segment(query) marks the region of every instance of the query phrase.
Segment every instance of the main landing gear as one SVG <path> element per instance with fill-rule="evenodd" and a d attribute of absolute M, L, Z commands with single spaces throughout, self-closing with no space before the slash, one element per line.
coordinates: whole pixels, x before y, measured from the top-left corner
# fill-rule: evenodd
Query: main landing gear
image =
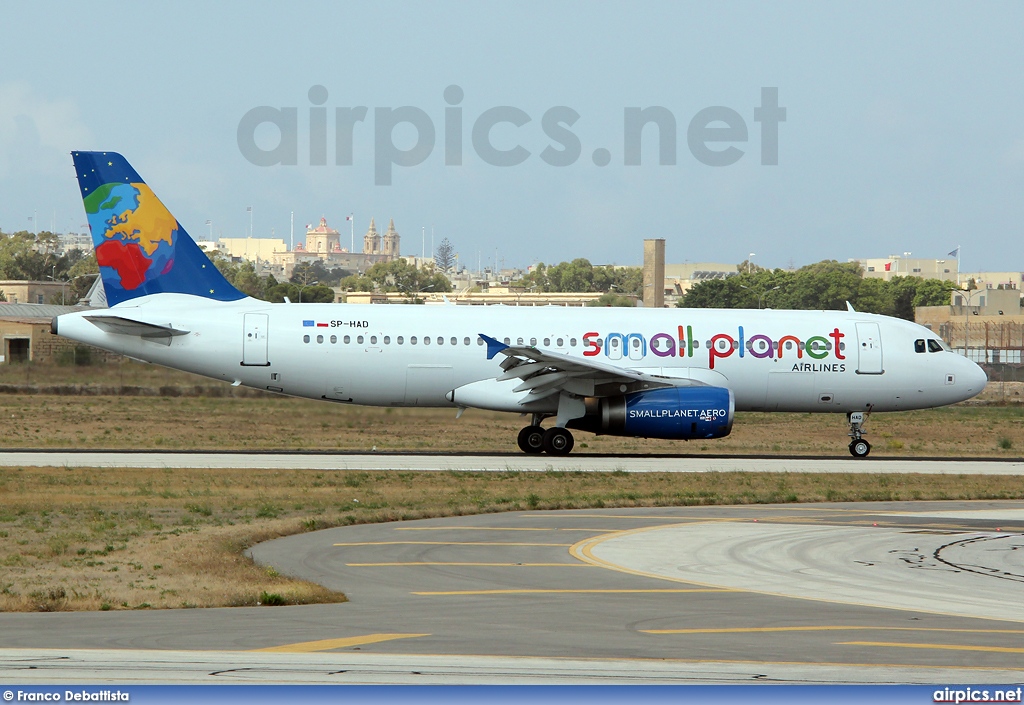
<path fill-rule="evenodd" d="M 863 412 L 852 412 L 848 414 L 848 420 L 850 427 L 850 433 L 848 434 L 852 439 L 849 445 L 850 454 L 858 458 L 864 458 L 869 454 L 871 447 L 870 443 L 863 438 L 863 426 L 866 421 L 866 414 Z"/>
<path fill-rule="evenodd" d="M 519 432 L 517 441 L 520 448 L 526 454 L 538 454 L 544 452 L 553 455 L 567 455 L 574 446 L 574 439 L 571 433 L 566 428 L 554 427 L 545 430 L 540 424 L 543 417 L 534 414 L 531 425 L 524 428 Z"/>

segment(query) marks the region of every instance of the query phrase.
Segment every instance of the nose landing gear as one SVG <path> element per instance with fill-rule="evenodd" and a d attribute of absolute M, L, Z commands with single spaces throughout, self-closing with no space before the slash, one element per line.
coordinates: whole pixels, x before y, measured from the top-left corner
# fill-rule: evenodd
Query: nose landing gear
<path fill-rule="evenodd" d="M 863 437 L 863 426 L 866 422 L 867 414 L 864 412 L 850 412 L 847 416 L 850 429 L 849 435 L 852 439 L 849 445 L 849 451 L 854 457 L 863 458 L 867 456 L 871 449 L 871 445 Z"/>

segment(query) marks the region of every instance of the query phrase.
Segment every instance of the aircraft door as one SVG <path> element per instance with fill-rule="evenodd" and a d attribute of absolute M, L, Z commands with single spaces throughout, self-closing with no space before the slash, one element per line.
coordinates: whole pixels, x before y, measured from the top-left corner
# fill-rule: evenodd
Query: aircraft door
<path fill-rule="evenodd" d="M 243 331 L 243 351 L 241 364 L 245 366 L 269 366 L 268 357 L 268 324 L 269 316 L 265 314 L 244 314 Z"/>
<path fill-rule="evenodd" d="M 858 340 L 858 366 L 856 372 L 860 374 L 884 374 L 882 355 L 882 349 L 878 323 L 856 323 L 856 328 Z"/>

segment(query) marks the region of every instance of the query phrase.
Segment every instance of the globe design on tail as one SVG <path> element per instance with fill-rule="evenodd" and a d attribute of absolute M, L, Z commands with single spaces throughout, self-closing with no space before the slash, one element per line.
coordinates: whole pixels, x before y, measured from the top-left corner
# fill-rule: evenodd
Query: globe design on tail
<path fill-rule="evenodd" d="M 176 220 L 145 183 L 109 183 L 101 186 L 84 198 L 86 212 L 96 245 L 95 251 L 99 267 L 112 269 L 116 276 L 103 276 L 105 285 L 114 285 L 126 291 L 132 291 L 147 283 L 152 284 L 158 277 L 171 271 L 174 265 L 175 248 L 179 227 Z"/>

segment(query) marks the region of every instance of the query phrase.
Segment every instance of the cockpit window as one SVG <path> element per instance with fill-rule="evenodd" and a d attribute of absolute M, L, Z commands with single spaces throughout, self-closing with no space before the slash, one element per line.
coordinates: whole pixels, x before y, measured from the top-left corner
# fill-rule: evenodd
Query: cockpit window
<path fill-rule="evenodd" d="M 946 349 L 946 347 L 941 340 L 934 339 L 927 339 L 928 347 L 929 351 L 933 353 L 942 351 Z"/>
<path fill-rule="evenodd" d="M 915 353 L 926 353 L 926 345 L 924 339 L 918 339 L 914 341 Z"/>

